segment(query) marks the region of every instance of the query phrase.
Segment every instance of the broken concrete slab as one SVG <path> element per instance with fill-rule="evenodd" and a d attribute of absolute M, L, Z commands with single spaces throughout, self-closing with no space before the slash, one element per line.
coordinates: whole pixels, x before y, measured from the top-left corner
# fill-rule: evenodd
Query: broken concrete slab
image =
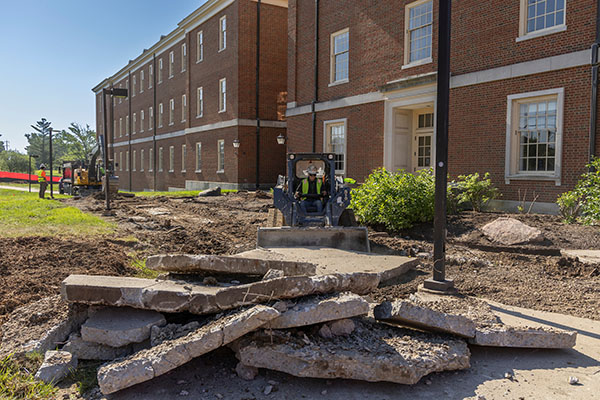
<path fill-rule="evenodd" d="M 61 291 L 63 298 L 71 302 L 115 306 L 126 306 L 163 312 L 189 312 L 195 314 L 211 314 L 245 305 L 261 303 L 279 299 L 289 299 L 311 295 L 349 291 L 359 294 L 369 293 L 376 289 L 379 282 L 378 275 L 355 273 L 353 274 L 335 274 L 309 277 L 303 276 L 288 277 L 256 282 L 237 286 L 219 287 L 135 278 L 100 276 L 71 275 L 62 282 Z"/>
<path fill-rule="evenodd" d="M 284 277 L 285 275 L 283 271 L 275 269 L 271 269 L 263 276 L 262 280 L 267 280 Z"/>
<path fill-rule="evenodd" d="M 569 249 L 560 250 L 562 255 L 570 257 L 577 258 L 582 262 L 590 264 L 600 264 L 600 250 L 589 250 Z"/>
<path fill-rule="evenodd" d="M 77 367 L 77 358 L 70 353 L 65 351 L 47 351 L 45 354 L 44 360 L 42 364 L 35 375 L 35 379 L 40 380 L 46 383 L 56 383 L 63 379 L 69 372 Z"/>
<path fill-rule="evenodd" d="M 531 227 L 513 218 L 507 217 L 501 217 L 487 224 L 481 228 L 482 233 L 491 241 L 507 245 L 523 244 L 527 243 L 542 242 L 544 237 L 539 229 Z"/>
<path fill-rule="evenodd" d="M 377 275 L 382 283 L 386 282 L 403 275 L 420 264 L 419 258 L 386 255 L 321 247 L 310 247 L 288 248 L 279 247 L 266 249 L 257 249 L 238 254 L 237 257 L 256 259 L 307 262 L 316 264 L 316 274 L 323 275 L 337 273 L 368 273 Z"/>
<path fill-rule="evenodd" d="M 199 192 L 197 196 L 200 197 L 216 197 L 221 196 L 221 188 L 219 187 L 213 187 L 215 188 L 210 188 Z"/>
<path fill-rule="evenodd" d="M 319 296 L 312 298 L 303 299 L 296 304 L 289 308 L 279 317 L 268 324 L 268 327 L 275 329 L 281 329 L 311 325 L 324 322 L 348 318 L 367 314 L 369 310 L 369 306 L 368 302 L 358 295 L 351 293 L 344 293 L 330 296 Z"/>
<path fill-rule="evenodd" d="M 576 343 L 577 333 L 574 331 L 566 331 L 544 327 L 533 328 L 529 327 L 512 327 L 501 324 L 495 324 L 488 326 L 483 326 L 477 327 L 475 337 L 469 340 L 469 343 L 481 346 L 525 348 L 556 349 L 566 349 L 573 348 Z"/>
<path fill-rule="evenodd" d="M 254 380 L 258 373 L 259 372 L 257 368 L 243 365 L 241 362 L 238 362 L 235 369 L 237 374 L 241 379 L 249 381 Z"/>
<path fill-rule="evenodd" d="M 465 341 L 446 337 L 359 320 L 356 331 L 351 335 L 346 337 L 341 336 L 325 339 L 316 334 L 298 338 L 285 331 L 274 331 L 269 334 L 257 333 L 241 340 L 238 351 L 238 357 L 244 365 L 284 372 L 298 377 L 355 379 L 373 382 L 384 381 L 406 384 L 415 384 L 425 375 L 434 372 L 469 368 L 470 353 Z"/>
<path fill-rule="evenodd" d="M 98 383 L 103 394 L 110 394 L 161 375 L 186 363 L 193 358 L 200 356 L 227 344 L 250 332 L 255 330 L 271 320 L 279 316 L 279 311 L 269 307 L 259 305 L 216 320 L 181 338 L 164 342 L 157 346 L 150 349 L 141 351 L 125 359 L 106 364 L 98 370 Z"/>
<path fill-rule="evenodd" d="M 165 316 L 155 311 L 143 310 L 126 307 L 108 307 L 99 310 L 92 314 L 85 323 L 81 326 L 81 336 L 84 341 L 101 344 L 117 348 L 129 345 L 129 344 L 142 342 L 150 337 L 151 329 L 154 326 L 161 326 L 166 324 Z"/>
<path fill-rule="evenodd" d="M 62 350 L 71 353 L 79 360 L 111 360 L 129 355 L 129 354 L 133 353 L 133 349 L 131 345 L 117 348 L 101 344 L 84 341 L 79 333 L 72 333 L 67 342 L 63 347 Z"/>
<path fill-rule="evenodd" d="M 271 269 L 283 271 L 284 275 L 288 276 L 305 275 L 315 275 L 316 271 L 316 265 L 306 262 L 285 261 L 244 258 L 229 256 L 205 255 L 173 254 L 175 255 L 158 255 L 149 257 L 146 261 L 146 266 L 151 269 L 164 272 L 171 272 L 193 274 L 197 273 L 220 274 L 251 275 L 261 276 L 266 274 Z"/>
<path fill-rule="evenodd" d="M 150 341 L 152 346 L 156 346 L 161 343 L 168 340 L 173 340 L 185 336 L 190 333 L 196 330 L 202 325 L 197 321 L 193 321 L 184 325 L 178 324 L 169 324 L 163 327 L 153 326 L 151 332 L 151 337 Z"/>
<path fill-rule="evenodd" d="M 287 226 L 279 228 L 259 228 L 257 236 L 257 247 L 263 248 L 282 247 L 322 247 L 333 248 L 370 253 L 370 244 L 368 238 L 368 232 L 366 227 L 291 227 Z"/>

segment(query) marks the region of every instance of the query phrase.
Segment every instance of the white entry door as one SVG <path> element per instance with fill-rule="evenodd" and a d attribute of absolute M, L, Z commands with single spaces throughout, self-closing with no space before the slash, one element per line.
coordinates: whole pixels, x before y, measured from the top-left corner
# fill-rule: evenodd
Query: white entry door
<path fill-rule="evenodd" d="M 394 115 L 393 155 L 393 173 L 401 169 L 410 172 L 411 170 L 411 136 L 412 138 L 411 128 L 412 112 L 409 110 L 395 110 Z"/>

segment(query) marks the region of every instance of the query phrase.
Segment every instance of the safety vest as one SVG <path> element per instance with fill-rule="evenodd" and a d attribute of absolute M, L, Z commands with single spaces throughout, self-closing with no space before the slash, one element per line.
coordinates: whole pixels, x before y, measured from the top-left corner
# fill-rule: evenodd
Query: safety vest
<path fill-rule="evenodd" d="M 45 170 L 38 170 L 37 174 L 38 176 L 38 182 L 45 182 L 47 181 L 46 176 Z"/>
<path fill-rule="evenodd" d="M 305 178 L 302 183 L 302 194 L 304 195 L 308 194 L 309 186 L 309 182 L 308 178 Z M 319 194 L 321 193 L 322 181 L 319 179 L 316 180 L 317 194 Z"/>

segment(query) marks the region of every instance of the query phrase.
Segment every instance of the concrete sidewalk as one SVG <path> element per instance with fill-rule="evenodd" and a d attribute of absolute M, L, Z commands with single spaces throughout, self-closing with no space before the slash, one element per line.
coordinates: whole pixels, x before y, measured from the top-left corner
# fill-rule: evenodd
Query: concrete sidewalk
<path fill-rule="evenodd" d="M 27 192 L 30 190 L 26 187 L 19 187 L 4 185 L 0 185 L 0 189 L 14 190 L 19 191 Z M 40 190 L 39 189 L 36 185 L 32 184 L 31 191 L 31 193 L 36 193 Z M 59 194 L 58 188 L 53 191 L 54 194 Z M 49 185 L 45 193 L 50 193 L 50 189 Z M 53 185 L 57 187 L 58 187 L 58 184 Z"/>

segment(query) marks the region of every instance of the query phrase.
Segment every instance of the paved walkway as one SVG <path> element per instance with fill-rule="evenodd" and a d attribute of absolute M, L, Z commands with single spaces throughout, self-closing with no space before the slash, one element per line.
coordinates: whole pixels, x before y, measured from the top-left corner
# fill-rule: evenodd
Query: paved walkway
<path fill-rule="evenodd" d="M 30 188 L 26 187 L 20 187 L 5 185 L 0 185 L 0 189 L 4 189 L 20 191 L 28 192 Z M 32 184 L 31 191 L 33 193 L 37 193 L 39 189 L 37 186 Z M 54 194 L 59 194 L 59 193 L 58 189 L 54 189 Z M 48 186 L 46 193 L 50 193 L 50 187 Z M 53 185 L 57 187 L 58 187 L 58 184 Z"/>

